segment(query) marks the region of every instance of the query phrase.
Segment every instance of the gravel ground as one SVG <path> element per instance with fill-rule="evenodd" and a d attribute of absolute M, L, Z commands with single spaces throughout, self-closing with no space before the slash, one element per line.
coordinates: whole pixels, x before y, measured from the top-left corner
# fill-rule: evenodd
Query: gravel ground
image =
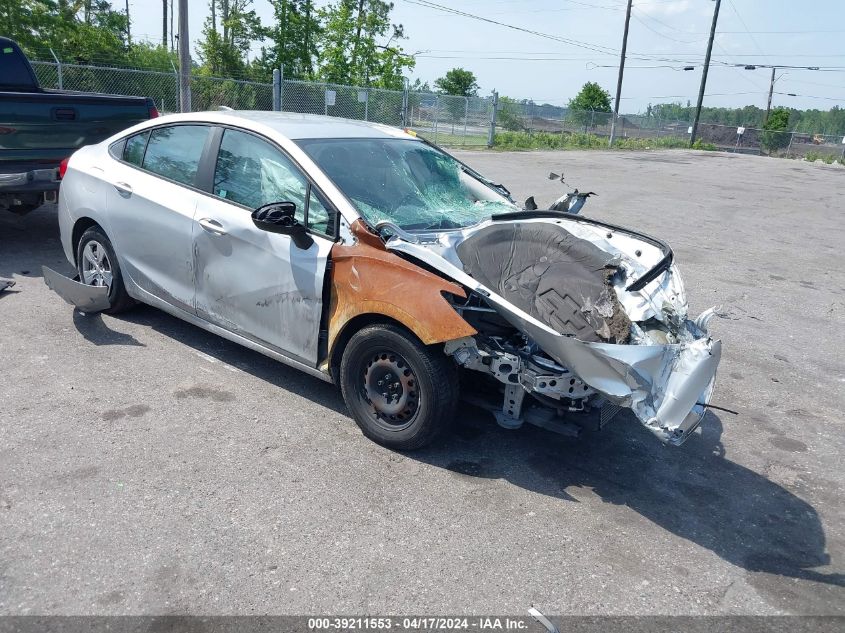
<path fill-rule="evenodd" d="M 145 306 L 118 318 L 77 314 L 44 286 L 39 272 L 42 263 L 69 271 L 60 249 L 54 208 L 46 207 L 24 218 L 0 214 L 0 277 L 14 277 L 18 286 L 0 295 L 3 412 L 0 416 L 0 614 L 524 613 L 530 604 L 555 614 L 845 614 L 845 471 L 840 457 L 845 453 L 845 347 L 838 332 L 845 324 L 842 200 L 845 169 L 751 156 L 676 151 L 639 153 L 461 153 L 472 166 L 511 187 L 519 200 L 532 193 L 545 204 L 564 191 L 545 175 L 563 170 L 571 184 L 600 193 L 585 207 L 588 214 L 662 237 L 673 246 L 687 284 L 692 313 L 722 303 L 725 315 L 710 326 L 725 346 L 715 402 L 740 413 L 712 415 L 682 448 L 665 447 L 627 415 L 603 430 L 573 440 L 530 428 L 505 432 L 480 411 L 466 407 L 448 438 L 421 453 L 397 454 L 362 438 L 335 388 Z"/>

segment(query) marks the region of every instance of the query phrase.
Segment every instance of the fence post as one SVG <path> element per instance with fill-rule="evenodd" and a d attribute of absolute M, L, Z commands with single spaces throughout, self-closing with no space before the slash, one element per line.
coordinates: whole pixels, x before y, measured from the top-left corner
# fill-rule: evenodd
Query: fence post
<path fill-rule="evenodd" d="M 279 111 L 284 111 L 284 86 L 285 82 L 284 75 L 284 67 L 282 63 L 279 68 L 280 79 L 279 96 Z"/>
<path fill-rule="evenodd" d="M 407 77 L 403 77 L 403 87 L 402 110 L 402 114 L 401 119 L 403 128 L 411 127 L 408 123 L 409 90 L 409 80 Z"/>
<path fill-rule="evenodd" d="M 468 111 L 469 97 L 465 97 L 465 109 L 464 124 L 462 144 L 465 145 L 467 138 L 467 129 Z"/>
<path fill-rule="evenodd" d="M 790 141 L 787 150 L 786 154 L 786 158 L 790 157 L 791 148 L 794 138 L 795 132 L 793 131 L 790 136 Z"/>
<path fill-rule="evenodd" d="M 281 108 L 280 104 L 281 100 L 281 77 L 279 69 L 274 68 L 272 72 L 272 110 L 278 112 Z"/>
<path fill-rule="evenodd" d="M 365 89 L 365 118 L 364 120 L 368 122 L 368 108 L 370 92 L 369 86 L 368 85 Z"/>
<path fill-rule="evenodd" d="M 180 92 L 179 77 L 178 72 L 174 64 L 172 58 L 170 61 L 173 70 L 174 76 L 174 104 L 176 109 L 173 111 L 177 111 L 180 103 Z"/>
<path fill-rule="evenodd" d="M 487 146 L 489 147 L 493 147 L 495 138 L 495 133 L 498 99 L 498 94 L 496 90 L 492 90 L 492 107 L 488 137 Z"/>
<path fill-rule="evenodd" d="M 63 89 L 63 76 L 62 67 L 61 63 L 59 59 L 56 55 L 52 48 L 50 48 L 51 55 L 52 55 L 56 63 L 57 67 L 57 77 L 58 89 L 61 90 Z"/>
<path fill-rule="evenodd" d="M 439 107 L 439 96 L 435 96 L 435 108 L 433 124 L 434 128 L 434 143 L 437 144 L 438 129 Z"/>

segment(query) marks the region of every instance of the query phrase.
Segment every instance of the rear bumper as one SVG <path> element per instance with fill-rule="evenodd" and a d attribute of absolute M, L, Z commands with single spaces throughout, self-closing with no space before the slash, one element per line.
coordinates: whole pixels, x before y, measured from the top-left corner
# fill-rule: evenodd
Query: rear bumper
<path fill-rule="evenodd" d="M 109 296 L 109 288 L 105 286 L 90 286 L 60 274 L 44 265 L 42 271 L 45 284 L 68 303 L 75 306 L 84 312 L 89 313 L 102 312 L 110 307 Z"/>
<path fill-rule="evenodd" d="M 36 169 L 22 172 L 4 173 L 0 173 L 0 193 L 17 194 L 37 193 L 49 191 L 58 191 L 60 183 L 58 177 L 58 171 L 55 167 L 47 169 Z"/>

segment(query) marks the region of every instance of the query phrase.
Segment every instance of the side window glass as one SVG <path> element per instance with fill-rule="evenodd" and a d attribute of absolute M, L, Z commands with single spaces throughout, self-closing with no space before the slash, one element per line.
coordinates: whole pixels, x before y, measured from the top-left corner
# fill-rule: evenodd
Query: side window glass
<path fill-rule="evenodd" d="M 323 201 L 322 197 L 318 195 L 316 191 L 311 188 L 309 197 L 308 216 L 308 228 L 325 234 L 329 234 L 334 230 L 329 220 L 331 211 L 328 210 L 328 206 Z"/>
<path fill-rule="evenodd" d="M 177 125 L 156 129 L 152 131 L 143 160 L 143 168 L 180 183 L 193 186 L 207 136 L 209 127 L 200 125 Z"/>
<path fill-rule="evenodd" d="M 123 154 L 123 158 L 125 161 L 140 167 L 143 159 L 149 132 L 144 132 L 133 136 L 127 139 Z"/>
<path fill-rule="evenodd" d="M 296 206 L 296 218 L 304 222 L 307 182 L 294 164 L 277 148 L 255 136 L 227 128 L 223 135 L 215 169 L 213 188 L 214 195 L 253 209 L 272 202 L 293 202 Z"/>
<path fill-rule="evenodd" d="M 118 159 L 122 159 L 127 140 L 125 138 L 113 143 L 109 147 L 109 152 L 112 157 Z"/>

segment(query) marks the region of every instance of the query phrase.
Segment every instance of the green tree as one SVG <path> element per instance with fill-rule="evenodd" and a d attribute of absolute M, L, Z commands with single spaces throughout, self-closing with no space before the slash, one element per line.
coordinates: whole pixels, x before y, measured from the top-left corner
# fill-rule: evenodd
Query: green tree
<path fill-rule="evenodd" d="M 524 105 L 515 99 L 505 96 L 500 96 L 498 100 L 497 121 L 497 125 L 509 131 L 525 131 L 528 129 L 522 115 Z"/>
<path fill-rule="evenodd" d="M 314 62 L 318 54 L 318 44 L 322 30 L 318 13 L 311 0 L 277 0 L 273 2 L 274 14 L 274 25 L 267 30 L 267 35 L 272 44 L 263 52 L 262 62 L 271 74 L 273 68 L 283 67 L 285 78 L 305 79 L 314 75 Z"/>
<path fill-rule="evenodd" d="M 787 131 L 789 123 L 790 114 L 788 109 L 781 107 L 776 107 L 771 113 L 768 119 L 763 126 L 764 131 L 761 138 L 761 144 L 763 148 L 770 152 L 788 146 L 790 135 Z"/>
<path fill-rule="evenodd" d="M 201 39 L 197 45 L 196 52 L 200 65 L 198 71 L 200 75 L 231 77 L 239 78 L 249 76 L 249 66 L 245 60 L 253 43 L 264 38 L 265 32 L 254 10 L 250 8 L 253 0 L 210 0 L 210 12 L 205 22 Z M 222 30 L 218 28 L 217 15 L 221 15 L 220 26 Z"/>
<path fill-rule="evenodd" d="M 609 92 L 603 89 L 599 84 L 592 82 L 588 82 L 583 85 L 581 91 L 573 98 L 569 100 L 568 107 L 570 110 L 570 118 L 582 125 L 594 125 L 598 122 L 593 112 L 611 112 L 610 97 Z"/>
<path fill-rule="evenodd" d="M 438 78 L 435 82 L 435 87 L 443 93 L 451 95 L 468 96 L 476 96 L 480 87 L 477 82 L 476 77 L 473 72 L 460 68 L 454 68 L 446 72 L 444 77 Z"/>
<path fill-rule="evenodd" d="M 413 68 L 415 62 L 412 57 L 403 53 L 401 47 L 389 45 L 391 41 L 405 39 L 403 26 L 390 23 L 390 15 L 394 4 L 381 0 L 339 0 L 319 11 L 323 24 L 318 61 L 318 76 L 326 82 L 370 86 L 400 90 L 403 82 L 402 75 L 403 70 Z M 386 45 L 377 45 L 377 40 L 385 37 L 390 32 Z"/>

